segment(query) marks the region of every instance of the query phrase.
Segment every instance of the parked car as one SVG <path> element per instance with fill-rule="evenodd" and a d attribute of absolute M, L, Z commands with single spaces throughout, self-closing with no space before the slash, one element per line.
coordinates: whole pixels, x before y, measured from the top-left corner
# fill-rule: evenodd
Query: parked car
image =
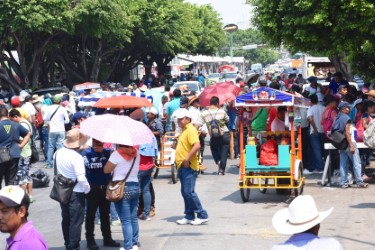
<path fill-rule="evenodd" d="M 219 82 L 220 80 L 220 73 L 213 73 L 209 74 L 206 80 L 206 85 L 208 86 Z"/>
<path fill-rule="evenodd" d="M 60 94 L 58 93 L 66 92 L 66 94 L 69 90 L 66 89 L 62 87 L 53 87 L 49 88 L 45 88 L 36 90 L 32 92 L 32 95 L 36 94 L 40 96 L 42 96 L 46 94 L 52 94 L 50 95 Z"/>
<path fill-rule="evenodd" d="M 220 82 L 230 82 L 234 84 L 236 83 L 237 73 L 238 72 L 225 72 L 220 74 Z"/>
<path fill-rule="evenodd" d="M 171 88 L 172 93 L 174 90 L 178 88 L 179 89 L 183 92 L 195 91 L 198 95 L 202 92 L 203 88 L 202 90 L 200 83 L 197 81 L 184 81 L 180 82 L 176 82 Z"/>

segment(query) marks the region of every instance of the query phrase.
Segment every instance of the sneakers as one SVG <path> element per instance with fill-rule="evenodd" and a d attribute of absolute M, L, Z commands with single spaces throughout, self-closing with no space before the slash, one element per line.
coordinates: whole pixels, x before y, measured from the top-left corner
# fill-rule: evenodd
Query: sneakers
<path fill-rule="evenodd" d="M 149 221 L 152 219 L 148 216 L 147 216 L 143 213 L 138 217 L 140 220 Z"/>
<path fill-rule="evenodd" d="M 175 222 L 180 225 L 186 225 L 191 223 L 192 221 L 193 220 L 189 220 L 185 218 L 178 220 Z"/>
<path fill-rule="evenodd" d="M 309 169 L 304 169 L 303 171 L 303 175 L 310 175 L 313 173 L 308 170 Z"/>
<path fill-rule="evenodd" d="M 368 183 L 362 182 L 358 184 L 356 184 L 357 189 L 358 188 L 367 188 L 368 187 Z"/>
<path fill-rule="evenodd" d="M 341 185 L 342 190 L 343 189 L 346 189 L 350 187 L 348 184 L 345 184 Z"/>
<path fill-rule="evenodd" d="M 189 223 L 192 225 L 200 225 L 207 224 L 208 220 L 209 219 L 203 219 L 197 218 Z"/>
<path fill-rule="evenodd" d="M 118 219 L 111 222 L 112 227 L 113 226 L 120 226 L 121 225 L 121 221 Z"/>
<path fill-rule="evenodd" d="M 134 246 L 130 249 L 133 250 L 138 250 L 138 248 L 139 250 L 138 245 L 132 245 Z"/>

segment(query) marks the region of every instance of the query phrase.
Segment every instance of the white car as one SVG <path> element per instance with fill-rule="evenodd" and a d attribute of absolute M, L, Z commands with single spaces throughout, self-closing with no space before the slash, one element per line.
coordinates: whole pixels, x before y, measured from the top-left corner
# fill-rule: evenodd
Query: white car
<path fill-rule="evenodd" d="M 183 92 L 188 91 L 195 91 L 198 96 L 202 91 L 203 90 L 199 82 L 197 81 L 182 81 L 180 82 L 176 82 L 171 88 L 172 93 L 174 90 L 175 89 L 179 89 Z"/>
<path fill-rule="evenodd" d="M 237 72 L 224 72 L 222 73 L 221 73 L 220 77 L 220 81 L 223 82 L 231 82 L 233 84 L 237 83 L 236 82 L 237 76 Z"/>

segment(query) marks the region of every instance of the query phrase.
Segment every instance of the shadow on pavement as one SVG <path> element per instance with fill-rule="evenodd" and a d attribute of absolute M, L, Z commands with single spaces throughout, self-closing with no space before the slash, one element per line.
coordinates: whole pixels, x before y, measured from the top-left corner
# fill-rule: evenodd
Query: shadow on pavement
<path fill-rule="evenodd" d="M 263 208 L 269 208 L 270 205 L 274 204 L 275 206 L 278 204 L 285 202 L 289 197 L 288 195 L 277 195 L 275 190 L 273 189 L 269 189 L 266 194 L 260 193 L 258 189 L 251 189 L 250 192 L 250 201 L 246 203 L 261 204 L 267 205 L 267 206 Z M 232 193 L 222 198 L 221 199 L 221 200 L 226 201 L 230 201 L 237 204 L 244 204 L 244 203 L 241 198 L 241 195 L 239 189 Z"/>
<path fill-rule="evenodd" d="M 370 208 L 375 208 L 375 203 L 360 203 L 358 204 L 349 206 L 352 208 L 365 208 L 363 209 Z"/>
<path fill-rule="evenodd" d="M 180 219 L 182 219 L 183 215 L 181 216 L 174 216 L 161 219 L 164 220 L 168 222 L 175 222 Z"/>

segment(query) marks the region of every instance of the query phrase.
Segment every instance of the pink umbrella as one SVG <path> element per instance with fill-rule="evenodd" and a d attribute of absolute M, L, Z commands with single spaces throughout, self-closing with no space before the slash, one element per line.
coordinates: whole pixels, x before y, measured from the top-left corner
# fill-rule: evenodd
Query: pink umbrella
<path fill-rule="evenodd" d="M 235 85 L 231 83 L 225 82 L 221 83 L 218 83 L 205 88 L 199 97 L 200 105 L 204 107 L 210 105 L 210 99 L 214 96 L 218 97 L 221 105 L 225 103 L 229 102 L 233 100 L 238 96 L 241 91 L 241 88 L 240 88 Z"/>
<path fill-rule="evenodd" d="M 104 142 L 134 146 L 153 142 L 153 138 L 154 136 L 151 130 L 143 123 L 126 116 L 122 116 L 110 114 L 106 114 L 102 115 L 98 115 L 90 117 L 80 124 L 80 132 L 100 141 Z"/>

